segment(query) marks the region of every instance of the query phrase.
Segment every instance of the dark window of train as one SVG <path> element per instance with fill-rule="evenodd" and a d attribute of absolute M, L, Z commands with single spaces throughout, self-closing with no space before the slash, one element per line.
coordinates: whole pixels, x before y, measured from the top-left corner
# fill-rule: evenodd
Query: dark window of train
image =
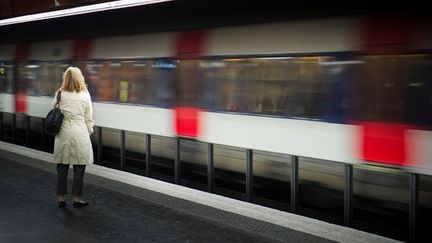
<path fill-rule="evenodd" d="M 175 92 L 174 85 L 175 79 L 174 75 L 177 68 L 177 62 L 172 60 L 159 60 L 151 64 L 153 68 L 151 78 L 153 85 L 150 87 L 155 87 L 155 90 L 151 91 L 154 96 L 154 101 L 157 106 L 164 107 L 170 107 L 173 105 L 175 97 Z"/>
<path fill-rule="evenodd" d="M 119 78 L 121 75 L 120 71 L 121 67 L 121 63 L 108 61 L 104 61 L 100 63 L 96 62 L 97 63 L 88 64 L 87 68 L 88 76 L 88 82 L 90 90 L 90 93 L 95 100 L 102 101 L 119 102 Z"/>
<path fill-rule="evenodd" d="M 325 221 L 339 224 L 343 224 L 344 216 L 344 164 L 325 160 L 303 157 L 299 157 L 299 214 Z"/>
<path fill-rule="evenodd" d="M 400 240 L 408 241 L 409 217 L 409 174 L 397 169 L 364 165 L 354 167 L 354 190 L 353 219 L 353 227 L 362 230 Z"/>
<path fill-rule="evenodd" d="M 226 66 L 225 62 L 221 60 L 203 60 L 200 64 L 200 68 L 199 75 L 201 84 L 200 85 L 201 87 L 199 95 L 200 105 L 203 108 L 210 110 L 215 110 L 216 106 L 218 91 L 218 85 L 221 85 L 222 81 L 223 81 L 224 75 L 223 71 Z"/>
<path fill-rule="evenodd" d="M 3 69 L 4 67 L 4 71 L 2 75 L 0 75 L 0 93 L 13 93 L 14 67 L 13 65 L 8 64 L 4 64 Z"/>
<path fill-rule="evenodd" d="M 246 185 L 246 149 L 235 147 L 223 145 L 214 145 L 214 192 L 221 195 L 243 200 L 245 199 Z"/>
<path fill-rule="evenodd" d="M 151 177 L 165 181 L 173 183 L 175 174 L 174 165 L 174 159 L 175 139 L 173 138 L 153 135 L 151 137 L 151 155 L 152 157 L 151 162 L 152 162 L 151 167 Z"/>
<path fill-rule="evenodd" d="M 154 83 L 152 78 L 153 72 L 152 61 L 122 61 L 121 63 L 119 76 L 118 74 L 117 79 L 119 89 L 118 92 L 119 102 L 124 103 L 147 104 L 154 104 L 154 89 L 155 91 Z"/>
<path fill-rule="evenodd" d="M 200 60 L 181 60 L 177 65 L 177 69 L 175 86 L 176 94 L 176 105 L 181 106 L 191 106 L 196 107 L 200 106 L 200 79 L 199 75 L 200 67 Z"/>
<path fill-rule="evenodd" d="M 359 120 L 377 121 L 417 125 L 430 127 L 432 119 L 432 103 L 431 99 L 432 91 L 432 80 L 429 78 L 432 73 L 432 59 L 430 55 L 389 55 L 371 56 L 373 55 L 364 57 L 364 63 L 362 71 L 354 83 L 356 108 L 356 113 Z"/>
<path fill-rule="evenodd" d="M 207 173 L 208 149 L 208 145 L 205 143 L 195 141 L 185 140 L 181 139 L 180 142 L 181 179 L 181 184 L 189 187 L 206 191 L 207 189 Z"/>
<path fill-rule="evenodd" d="M 42 96 L 53 96 L 60 86 L 62 81 L 62 75 L 69 65 L 67 63 L 57 62 L 40 62 L 36 73 L 36 77 L 38 85 L 38 94 Z"/>
<path fill-rule="evenodd" d="M 259 204 L 282 210 L 289 211 L 289 206 L 291 198 L 291 191 L 290 187 L 291 177 L 291 156 L 284 154 L 253 150 L 253 181 L 254 185 L 253 192 L 253 202 Z"/>
<path fill-rule="evenodd" d="M 38 77 L 40 67 L 39 62 L 37 62 L 31 61 L 26 64 L 25 67 L 19 67 L 19 74 L 18 78 L 20 85 L 25 85 L 23 86 L 27 88 L 26 93 L 29 95 L 33 96 L 40 95 L 40 90 L 41 92 L 39 85 L 42 84 L 42 83 L 39 76 Z"/>
<path fill-rule="evenodd" d="M 120 134 L 120 130 L 113 129 L 107 128 L 103 128 L 102 131 L 102 154 L 103 152 L 102 158 L 101 165 L 111 168 L 118 169 L 120 169 Z"/>
<path fill-rule="evenodd" d="M 113 61 L 91 62 L 86 64 L 85 74 L 89 90 L 93 100 L 98 101 L 105 101 L 151 105 L 166 107 L 170 106 L 174 98 L 173 91 L 173 72 L 175 65 L 173 61 L 169 61 L 161 60 L 157 61 L 153 60 L 129 60 L 127 61 Z"/>
<path fill-rule="evenodd" d="M 147 170 L 145 161 L 146 157 L 146 138 L 145 134 L 141 133 L 132 132 L 126 131 L 125 134 L 125 155 L 126 171 L 137 174 L 144 175 L 146 170 Z"/>
<path fill-rule="evenodd" d="M 223 67 L 216 69 L 216 72 L 224 72 L 221 74 L 214 74 L 218 77 L 223 77 L 217 85 L 216 108 L 222 110 L 251 113 L 256 113 L 272 115 L 280 115 L 294 117 L 301 117 L 318 119 L 322 119 L 326 102 L 326 95 L 327 84 L 325 78 L 325 65 L 322 63 L 327 63 L 333 58 L 324 56 L 316 57 L 296 57 L 266 58 L 225 59 Z"/>
<path fill-rule="evenodd" d="M 99 83 L 100 85 L 99 79 L 100 81 L 99 74 L 99 70 L 102 65 L 102 64 L 95 62 L 88 62 L 84 63 L 78 63 L 78 65 L 81 65 L 86 67 L 82 69 L 83 74 L 85 78 L 88 90 L 91 96 L 92 101 L 98 101 L 99 99 Z"/>
<path fill-rule="evenodd" d="M 3 127 L 0 129 L 3 129 L 3 136 L 2 140 L 8 142 L 13 142 L 13 132 L 14 134 L 13 127 L 13 114 L 11 113 L 3 112 Z"/>
<path fill-rule="evenodd" d="M 419 210 L 418 214 L 419 216 L 417 226 L 417 232 L 416 239 L 425 239 L 429 238 L 430 232 L 430 226 L 429 222 L 432 217 L 432 175 L 420 175 L 419 186 L 420 189 L 419 194 Z"/>

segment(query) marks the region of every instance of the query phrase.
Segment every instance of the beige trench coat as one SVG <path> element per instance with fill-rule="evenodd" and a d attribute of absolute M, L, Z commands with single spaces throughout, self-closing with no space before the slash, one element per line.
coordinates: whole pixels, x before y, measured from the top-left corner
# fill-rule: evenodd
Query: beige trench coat
<path fill-rule="evenodd" d="M 93 124 L 94 126 L 92 104 L 90 95 L 88 91 L 83 91 L 78 93 L 72 92 L 62 91 L 61 95 L 60 108 L 64 116 L 60 131 L 55 135 L 54 152 L 54 162 L 63 164 L 84 165 L 93 163 L 93 151 L 90 136 L 93 132 Z M 52 104 L 55 105 L 56 102 L 57 92 Z"/>

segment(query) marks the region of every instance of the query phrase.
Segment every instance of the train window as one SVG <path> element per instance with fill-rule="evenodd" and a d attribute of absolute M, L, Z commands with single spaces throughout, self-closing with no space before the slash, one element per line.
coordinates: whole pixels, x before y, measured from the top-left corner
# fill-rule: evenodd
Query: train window
<path fill-rule="evenodd" d="M 0 76 L 5 76 L 6 74 L 6 67 L 3 62 L 0 62 Z"/>
<path fill-rule="evenodd" d="M 91 66 L 97 73 L 96 75 L 91 77 L 89 81 L 92 85 L 92 87 L 97 87 L 95 91 L 96 100 L 105 101 L 117 102 L 118 100 L 119 80 L 121 64 L 117 62 L 112 62 L 106 61 L 102 63 Z"/>
<path fill-rule="evenodd" d="M 318 119 L 323 118 L 324 107 L 323 102 L 325 98 L 327 85 L 325 73 L 326 66 L 319 64 L 328 62 L 334 58 L 326 56 L 319 56 L 317 57 L 292 57 L 228 59 L 223 60 L 224 65 L 212 69 L 213 74 L 210 75 L 217 83 L 215 104 L 217 109 L 231 111 L 251 113 L 257 113 L 273 115 L 281 115 L 295 117 L 316 118 Z"/>
<path fill-rule="evenodd" d="M 177 61 L 171 60 L 160 60 L 152 63 L 153 71 L 153 75 L 148 79 L 153 80 L 155 89 L 150 91 L 155 94 L 154 101 L 158 106 L 167 107 L 171 106 L 173 101 L 175 97 L 173 86 L 174 86 L 174 72 L 177 68 Z"/>
<path fill-rule="evenodd" d="M 199 76 L 200 66 L 200 61 L 196 60 L 183 60 L 178 62 L 177 76 L 176 83 L 175 82 L 177 92 L 176 96 L 177 100 L 176 101 L 176 105 L 183 106 L 198 106 L 200 102 L 199 98 L 200 88 Z"/>
<path fill-rule="evenodd" d="M 89 62 L 84 64 L 80 63 L 79 65 L 82 65 L 86 67 L 82 69 L 82 70 L 85 77 L 88 89 L 89 92 L 93 101 L 98 101 L 99 99 L 98 93 L 99 81 L 99 69 L 102 65 L 94 62 Z"/>
<path fill-rule="evenodd" d="M 24 69 L 19 67 L 19 73 L 18 79 L 19 79 L 18 83 L 20 83 L 27 88 L 27 94 L 30 95 L 39 95 L 41 82 L 39 80 L 38 73 L 38 69 L 39 71 L 40 67 L 39 63 L 33 62 L 27 62 Z"/>
<path fill-rule="evenodd" d="M 13 91 L 14 70 L 14 66 L 10 64 L 4 64 L 3 68 L 4 68 L 3 74 L 1 75 L 0 76 L 0 92 L 3 93 L 12 93 Z"/>
<path fill-rule="evenodd" d="M 148 86 L 149 82 L 148 78 L 151 71 L 148 67 L 150 66 L 149 63 L 143 62 L 126 61 L 122 61 L 119 69 L 120 73 L 118 74 L 116 82 L 119 88 L 117 96 L 118 96 L 118 101 L 122 103 L 131 103 L 146 104 L 148 96 L 147 93 L 149 90 Z"/>
<path fill-rule="evenodd" d="M 39 94 L 43 96 L 54 96 L 55 93 L 60 86 L 62 82 L 62 77 L 63 73 L 69 65 L 65 63 L 55 62 L 40 62 L 37 74 L 37 78 L 39 86 Z"/>
<path fill-rule="evenodd" d="M 169 104 L 172 99 L 172 73 L 173 67 L 172 62 L 157 61 L 151 60 L 125 60 L 121 61 L 114 61 L 92 62 L 86 64 L 85 72 L 90 94 L 94 100 L 127 103 L 151 105 L 160 105 L 165 106 Z"/>
<path fill-rule="evenodd" d="M 201 107 L 211 110 L 214 109 L 217 101 L 217 90 L 218 84 L 220 85 L 223 79 L 224 69 L 227 65 L 224 61 L 220 60 L 203 60 L 200 64 L 200 71 L 201 89 L 199 98 Z"/>
<path fill-rule="evenodd" d="M 56 90 L 60 87 L 62 80 L 62 75 L 68 65 L 57 62 L 29 62 L 25 63 L 18 64 L 18 71 L 17 90 L 19 93 L 20 89 L 26 89 L 28 95 L 37 96 L 37 95 L 48 96 L 54 96 Z"/>
<path fill-rule="evenodd" d="M 356 95 L 356 114 L 360 120 L 378 121 L 419 125 L 431 125 L 432 101 L 432 86 L 430 78 L 432 70 L 432 59 L 430 55 L 386 55 L 372 56 L 365 56 L 363 68 L 358 78 L 354 80 L 354 87 Z"/>

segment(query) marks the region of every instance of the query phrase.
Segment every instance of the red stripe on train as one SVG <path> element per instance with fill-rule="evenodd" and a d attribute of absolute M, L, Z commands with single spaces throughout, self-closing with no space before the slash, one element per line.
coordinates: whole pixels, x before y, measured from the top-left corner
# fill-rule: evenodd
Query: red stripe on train
<path fill-rule="evenodd" d="M 189 107 L 175 107 L 174 109 L 173 107 L 174 113 L 175 127 L 175 131 L 177 135 L 187 137 L 193 138 L 197 137 L 200 133 L 200 122 L 201 110 L 197 108 Z"/>
<path fill-rule="evenodd" d="M 399 124 L 376 122 L 361 122 L 356 124 L 360 127 L 359 141 L 360 149 L 359 154 L 361 159 L 368 161 L 381 163 L 395 165 L 407 165 L 408 161 L 407 159 L 408 155 L 409 146 L 407 134 L 407 130 L 412 127 L 404 124 Z"/>
<path fill-rule="evenodd" d="M 74 42 L 72 53 L 72 59 L 75 61 L 79 61 L 86 60 L 90 59 L 91 55 L 92 41 L 91 39 L 79 39 Z"/>
<path fill-rule="evenodd" d="M 27 112 L 28 107 L 27 106 L 27 98 L 26 81 L 24 80 L 18 80 L 18 76 L 16 79 L 16 84 L 15 105 L 15 112 L 19 113 L 23 113 Z M 16 62 L 26 62 L 29 60 L 30 54 L 31 48 L 30 50 L 31 45 L 28 43 L 20 43 L 22 44 L 18 44 L 15 48 L 14 58 Z"/>
<path fill-rule="evenodd" d="M 201 119 L 200 118 L 202 110 L 195 107 L 184 106 L 182 107 L 177 107 L 173 108 L 174 116 L 174 129 L 177 135 L 192 138 L 197 138 L 200 134 Z M 204 48 L 206 33 L 204 30 L 195 30 L 193 31 L 186 31 L 178 33 L 175 52 L 178 59 L 183 60 L 197 59 L 201 58 Z"/>

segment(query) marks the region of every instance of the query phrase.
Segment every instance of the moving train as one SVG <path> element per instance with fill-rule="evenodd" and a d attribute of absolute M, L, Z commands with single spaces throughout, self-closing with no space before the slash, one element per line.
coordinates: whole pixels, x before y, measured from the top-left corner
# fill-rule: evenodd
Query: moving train
<path fill-rule="evenodd" d="M 107 129 L 103 135 L 104 146 L 119 147 L 118 129 L 133 133 L 125 140 L 129 151 L 143 151 L 141 134 L 152 134 L 152 157 L 173 157 L 173 140 L 163 138 L 182 137 L 219 145 L 215 151 L 215 167 L 244 173 L 244 149 L 254 149 L 254 175 L 288 182 L 290 177 L 289 163 L 291 154 L 302 157 L 301 169 L 316 168 L 302 174 L 302 179 L 318 180 L 331 186 L 336 169 L 320 161 L 359 164 L 378 164 L 390 168 L 399 168 L 432 176 L 432 84 L 432 33 L 428 20 L 397 16 L 347 16 L 220 27 L 196 30 L 149 33 L 88 39 L 75 39 L 0 45 L 0 57 L 3 73 L 0 77 L 1 111 L 8 113 L 25 113 L 33 117 L 44 117 L 50 109 L 53 96 L 61 81 L 61 75 L 68 66 L 73 65 L 82 68 L 93 101 L 95 124 Z M 185 140 L 181 159 L 193 163 L 206 164 L 206 147 Z"/>

